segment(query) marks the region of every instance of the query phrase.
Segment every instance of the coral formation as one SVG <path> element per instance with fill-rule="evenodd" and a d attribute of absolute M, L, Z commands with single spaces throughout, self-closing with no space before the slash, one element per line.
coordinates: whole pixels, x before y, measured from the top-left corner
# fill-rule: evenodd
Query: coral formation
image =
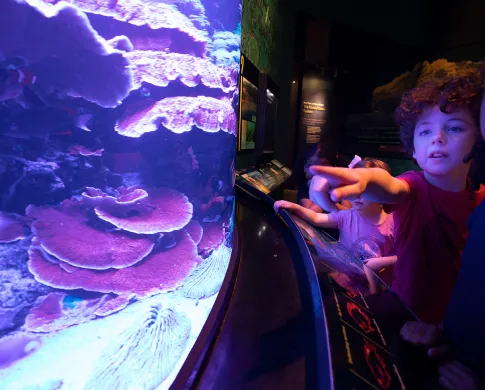
<path fill-rule="evenodd" d="M 218 247 L 222 242 L 224 238 L 224 231 L 223 227 L 220 223 L 211 222 L 207 223 L 200 224 L 202 225 L 203 233 L 201 240 L 198 244 L 198 248 L 199 252 L 209 251 Z"/>
<path fill-rule="evenodd" d="M 185 228 L 188 233 L 195 244 L 199 244 L 202 238 L 203 232 L 202 226 L 200 224 L 197 220 L 192 220 Z"/>
<path fill-rule="evenodd" d="M 75 7 L 62 3 L 52 6 L 45 6 L 41 0 L 28 0 L 23 1 L 2 1 L 0 5 L 0 51 L 2 59 L 17 57 L 24 59 L 31 70 L 42 82 L 63 92 L 72 97 L 80 97 L 104 107 L 115 107 L 126 97 L 131 89 L 131 74 L 128 61 L 120 51 L 116 51 L 101 38 L 91 26 L 86 16 Z M 36 28 L 17 28 L 20 26 L 36 26 Z"/>
<path fill-rule="evenodd" d="M 210 88 L 219 89 L 225 93 L 235 91 L 238 81 L 229 67 L 216 66 L 207 59 L 194 57 L 187 54 L 169 53 L 154 51 L 131 51 L 133 52 L 125 54 L 134 68 L 134 81 L 133 88 L 138 90 L 144 82 L 160 87 L 166 87 L 171 81 L 178 80 L 188 87 L 194 87 L 201 84 Z"/>
<path fill-rule="evenodd" d="M 142 191 L 148 196 L 141 198 L 135 199 L 136 203 L 131 207 L 126 207 L 130 203 L 124 202 L 125 211 L 117 207 L 113 207 L 105 203 L 95 208 L 96 215 L 101 219 L 110 223 L 120 229 L 139 234 L 151 234 L 169 232 L 183 228 L 191 219 L 193 208 L 191 203 L 189 203 L 187 197 L 177 191 L 166 188 L 159 188 L 155 189 L 149 189 L 147 193 L 139 189 L 135 191 Z"/>
<path fill-rule="evenodd" d="M 55 292 L 43 297 L 39 298 L 35 306 L 31 309 L 29 314 L 26 318 L 26 329 L 33 332 L 50 332 L 62 329 L 88 321 L 94 318 L 96 310 L 104 304 L 107 299 L 106 296 L 85 299 L 64 293 Z"/>
<path fill-rule="evenodd" d="M 73 266 L 101 270 L 113 268 L 118 269 L 131 266 L 139 262 L 147 256 L 153 248 L 154 243 L 150 238 L 140 237 L 130 237 L 119 232 L 110 232 L 90 226 L 88 218 L 83 211 L 82 206 L 73 204 L 65 201 L 60 207 L 39 207 L 31 206 L 27 208 L 26 215 L 36 219 L 32 226 L 36 237 L 35 241 L 38 245 L 38 251 L 46 251 L 49 255 Z M 78 239 L 83 236 L 83 240 Z"/>
<path fill-rule="evenodd" d="M 64 269 L 60 262 L 55 263 L 56 259 L 49 257 L 40 249 L 36 238 L 29 252 L 29 269 L 37 281 L 52 287 L 69 290 L 77 289 L 122 295 L 129 293 L 135 294 L 138 299 L 147 297 L 165 291 L 174 289 L 182 284 L 185 279 L 199 261 L 195 244 L 186 233 L 180 232 L 177 236 L 177 244 L 166 250 L 152 252 L 144 261 L 129 267 L 118 269 L 108 269 L 101 271 L 94 269 L 86 269 L 68 266 L 69 272 Z"/>
<path fill-rule="evenodd" d="M 142 390 L 152 390 L 157 388 L 170 373 L 181 356 L 189 335 L 191 327 L 188 319 L 182 314 L 169 307 L 164 308 L 162 304 L 141 304 L 138 318 L 129 328 L 113 339 L 103 352 L 89 381 L 85 388 L 87 390 L 103 390 L 108 389 L 127 390 L 135 388 Z"/>
<path fill-rule="evenodd" d="M 29 244 L 28 240 L 20 240 L 7 244 L 0 244 L 0 331 L 2 333 L 17 326 L 22 325 L 28 309 L 35 302 L 38 297 L 48 293 L 53 290 L 49 287 L 37 282 L 27 268 L 28 255 L 27 250 Z"/>
<path fill-rule="evenodd" d="M 221 130 L 235 135 L 237 130 L 237 121 L 235 113 L 229 102 L 208 97 L 200 96 L 198 97 L 174 97 L 164 99 L 132 114 L 130 113 L 118 122 L 115 129 L 118 133 L 130 137 L 139 137 L 146 133 L 152 132 L 156 131 L 161 124 L 175 133 L 181 133 L 190 131 L 195 126 L 207 132 L 217 132 Z"/>
<path fill-rule="evenodd" d="M 182 292 L 187 298 L 198 299 L 209 297 L 213 295 L 219 291 L 225 276 L 231 255 L 231 249 L 224 244 L 222 244 L 207 257 L 186 279 L 182 288 Z"/>

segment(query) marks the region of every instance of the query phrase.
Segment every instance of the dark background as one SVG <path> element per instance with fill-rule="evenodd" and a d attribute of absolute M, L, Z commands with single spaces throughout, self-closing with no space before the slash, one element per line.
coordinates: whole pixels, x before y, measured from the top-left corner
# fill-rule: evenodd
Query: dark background
<path fill-rule="evenodd" d="M 440 58 L 446 58 L 450 61 L 481 60 L 485 58 L 485 2 L 469 0 L 462 1 L 410 0 L 405 2 L 345 0 L 332 1 L 318 0 L 280 0 L 279 9 L 281 30 L 279 42 L 278 83 L 280 90 L 277 131 L 275 140 L 276 158 L 289 165 L 293 165 L 298 149 L 298 87 L 303 69 L 313 66 L 321 66 L 336 79 L 336 92 L 335 119 L 332 124 L 333 137 L 338 140 L 347 114 L 370 112 L 372 92 L 375 87 L 385 84 L 424 60 L 431 62 Z"/>

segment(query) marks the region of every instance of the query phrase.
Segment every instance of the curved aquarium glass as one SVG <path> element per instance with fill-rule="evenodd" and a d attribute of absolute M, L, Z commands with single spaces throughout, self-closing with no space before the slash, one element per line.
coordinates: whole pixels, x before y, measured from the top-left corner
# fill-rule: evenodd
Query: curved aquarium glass
<path fill-rule="evenodd" d="M 231 254 L 233 211 L 234 162 L 237 125 L 241 0 L 0 0 L 0 389 L 5 390 L 40 389 L 85 390 L 164 389 L 169 388 L 194 344 L 212 308 L 224 278 Z"/>

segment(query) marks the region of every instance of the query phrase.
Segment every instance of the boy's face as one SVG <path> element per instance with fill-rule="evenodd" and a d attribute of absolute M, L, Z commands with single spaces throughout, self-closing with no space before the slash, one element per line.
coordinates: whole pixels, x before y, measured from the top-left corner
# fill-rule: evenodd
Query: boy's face
<path fill-rule="evenodd" d="M 434 107 L 424 111 L 419 118 L 415 127 L 414 138 L 414 151 L 413 156 L 426 174 L 434 176 L 466 177 L 468 173 L 470 163 L 463 163 L 464 158 L 470 153 L 474 145 L 478 130 L 474 120 L 469 110 L 458 111 L 453 113 L 447 114 L 440 111 L 438 107 Z"/>

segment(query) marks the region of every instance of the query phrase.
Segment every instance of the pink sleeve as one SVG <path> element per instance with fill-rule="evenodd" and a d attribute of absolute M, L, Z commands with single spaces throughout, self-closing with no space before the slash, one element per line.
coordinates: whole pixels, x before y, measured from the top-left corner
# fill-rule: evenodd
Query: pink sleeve
<path fill-rule="evenodd" d="M 337 226 L 339 230 L 345 228 L 348 223 L 348 221 L 350 218 L 350 214 L 351 210 L 340 210 L 340 211 L 332 213 L 332 217 L 337 224 Z"/>
<path fill-rule="evenodd" d="M 409 185 L 410 189 L 410 196 L 404 201 L 397 204 L 384 204 L 384 211 L 389 214 L 396 212 L 403 212 L 408 209 L 410 205 L 413 201 L 415 199 L 416 193 L 422 185 L 426 183 L 422 172 L 408 171 L 397 177 L 399 179 L 405 181 Z"/>

